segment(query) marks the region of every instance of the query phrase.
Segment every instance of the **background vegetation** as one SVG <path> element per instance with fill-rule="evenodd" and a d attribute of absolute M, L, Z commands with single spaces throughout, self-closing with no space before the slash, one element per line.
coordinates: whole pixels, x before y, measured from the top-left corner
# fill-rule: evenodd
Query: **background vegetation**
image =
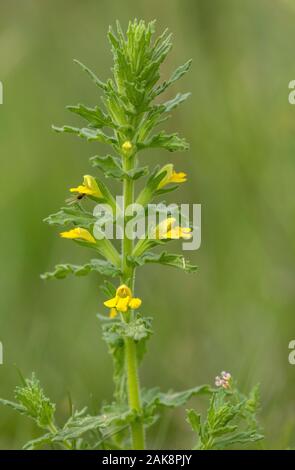
<path fill-rule="evenodd" d="M 124 0 L 10 1 L 1 3 L 0 30 L 0 78 L 4 85 L 4 103 L 0 108 L 1 196 L 1 255 L 0 338 L 4 347 L 4 365 L 0 366 L 0 396 L 9 398 L 18 379 L 14 364 L 26 375 L 35 370 L 49 395 L 57 402 L 60 420 L 68 414 L 67 394 L 70 390 L 74 402 L 80 407 L 86 403 L 93 412 L 112 392 L 111 363 L 100 337 L 100 326 L 95 314 L 104 311 L 98 278 L 92 277 L 44 283 L 38 276 L 56 263 L 86 259 L 88 254 L 59 239 L 57 231 L 42 223 L 43 218 L 54 211 L 68 195 L 67 189 L 77 184 L 88 169 L 88 157 L 103 151 L 99 144 L 88 144 L 71 136 L 59 136 L 50 131 L 51 124 L 75 123 L 75 118 L 65 110 L 65 104 L 96 104 L 98 91 L 71 61 L 76 57 L 95 70 L 103 80 L 110 75 L 111 57 L 106 37 L 108 25 L 118 17 L 125 27 L 128 19 L 136 16 L 147 20 L 158 18 L 158 31 L 167 26 L 174 34 L 174 48 L 163 68 L 163 78 L 179 64 L 193 57 L 192 71 L 182 80 L 180 90 L 193 92 L 191 99 L 175 112 L 169 126 L 185 135 L 191 145 L 190 152 L 175 154 L 148 152 L 141 158 L 165 163 L 172 159 L 177 169 L 189 173 L 189 181 L 177 193 L 178 201 L 202 203 L 202 248 L 190 256 L 201 267 L 196 275 L 188 275 L 163 267 L 148 266 L 138 274 L 137 292 L 144 300 L 144 311 L 154 316 L 154 336 L 141 373 L 143 385 L 180 389 L 211 381 L 220 370 L 230 370 L 244 390 L 259 381 L 262 387 L 261 423 L 265 427 L 268 448 L 285 448 L 295 444 L 294 395 L 295 368 L 288 364 L 288 342 L 295 337 L 294 301 L 295 219 L 294 177 L 295 165 L 295 108 L 288 103 L 288 82 L 295 78 L 294 44 L 295 0 L 162 0 Z M 183 413 L 168 413 L 155 434 L 154 447 L 187 448 L 194 442 Z M 18 448 L 37 433 L 34 425 L 7 409 L 0 408 L 0 448 Z"/>

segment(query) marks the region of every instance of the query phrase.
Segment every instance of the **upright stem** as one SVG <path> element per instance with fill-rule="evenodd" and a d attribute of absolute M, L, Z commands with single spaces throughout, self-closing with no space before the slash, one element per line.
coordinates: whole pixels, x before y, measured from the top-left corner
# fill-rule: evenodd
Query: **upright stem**
<path fill-rule="evenodd" d="M 125 354 L 129 408 L 136 411 L 139 415 L 141 412 L 140 385 L 139 383 L 138 366 L 136 344 L 132 338 L 125 338 Z M 122 243 L 122 263 L 123 281 L 128 284 L 132 291 L 134 290 L 135 275 L 135 271 L 127 262 L 127 257 L 132 254 L 133 246 L 133 240 L 126 237 L 125 228 L 125 222 L 124 224 L 124 235 Z M 138 419 L 131 424 L 131 430 L 133 449 L 136 450 L 143 450 L 145 446 L 144 426 L 139 417 Z M 125 211 L 128 206 L 134 202 L 134 180 L 124 179 L 123 188 L 124 210 L 124 219 L 126 222 L 125 215 Z M 123 159 L 124 170 L 127 171 L 133 169 L 135 161 L 135 156 L 130 156 Z M 132 311 L 129 320 L 134 316 Z"/>
<path fill-rule="evenodd" d="M 122 268 L 124 280 L 125 283 L 128 283 L 130 288 L 134 287 L 133 286 L 133 279 L 134 273 L 132 267 L 128 266 L 127 257 L 131 255 L 133 248 L 133 240 L 126 237 L 125 228 L 125 221 L 124 223 L 124 234 L 122 244 Z M 133 180 L 128 179 L 124 179 L 123 184 L 123 191 L 124 213 L 124 220 L 126 221 L 125 217 L 125 213 L 128 206 L 134 202 L 134 184 Z M 133 155 L 129 157 L 123 157 L 123 166 L 125 171 L 133 170 L 135 158 Z"/>
<path fill-rule="evenodd" d="M 127 374 L 128 392 L 128 396 L 129 406 L 131 410 L 136 410 L 137 414 L 141 412 L 140 387 L 139 383 L 138 370 L 136 347 L 134 340 L 130 338 L 126 338 L 125 343 L 126 364 Z M 137 418 L 136 421 L 132 422 L 131 427 L 132 442 L 134 450 L 143 450 L 145 446 L 144 426 L 140 418 Z"/>

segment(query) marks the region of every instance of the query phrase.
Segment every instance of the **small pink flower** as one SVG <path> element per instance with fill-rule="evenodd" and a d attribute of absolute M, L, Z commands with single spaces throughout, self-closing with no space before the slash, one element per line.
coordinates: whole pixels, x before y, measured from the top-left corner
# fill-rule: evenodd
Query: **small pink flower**
<path fill-rule="evenodd" d="M 229 389 L 231 386 L 231 374 L 228 372 L 222 371 L 220 375 L 221 376 L 216 376 L 215 380 L 215 384 L 217 387 L 221 387 L 225 389 Z"/>

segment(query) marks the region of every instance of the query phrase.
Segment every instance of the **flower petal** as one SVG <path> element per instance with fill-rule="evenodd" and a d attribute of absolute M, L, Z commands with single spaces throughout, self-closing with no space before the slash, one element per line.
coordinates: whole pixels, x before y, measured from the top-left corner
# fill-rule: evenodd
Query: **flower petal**
<path fill-rule="evenodd" d="M 173 171 L 172 175 L 169 181 L 169 183 L 182 183 L 187 181 L 187 174 L 183 172 L 175 173 L 177 172 Z"/>
<path fill-rule="evenodd" d="M 60 235 L 62 238 L 73 239 L 78 239 L 86 241 L 92 243 L 96 243 L 95 239 L 94 238 L 89 231 L 83 228 L 78 227 L 71 230 L 65 232 L 61 232 Z"/>
<path fill-rule="evenodd" d="M 123 298 L 128 296 L 130 297 L 132 296 L 130 288 L 127 285 L 123 284 L 119 286 L 116 292 L 116 295 L 119 297 Z"/>
<path fill-rule="evenodd" d="M 100 198 L 102 197 L 102 194 L 95 179 L 95 178 L 90 175 L 84 175 L 83 180 L 83 184 L 78 186 L 79 187 L 70 188 L 70 192 L 76 192 L 80 194 L 84 194 Z"/>
<path fill-rule="evenodd" d="M 177 220 L 173 217 L 168 217 L 168 218 L 164 220 L 159 223 L 155 230 L 155 238 L 158 239 L 163 239 L 167 238 L 167 233 L 170 232 L 173 225 L 176 221 Z"/>
<path fill-rule="evenodd" d="M 118 298 L 117 297 L 116 295 L 115 297 L 104 302 L 104 305 L 109 308 L 115 308 L 117 303 Z"/>
<path fill-rule="evenodd" d="M 139 298 L 132 298 L 129 303 L 129 307 L 132 309 L 137 309 L 141 306 L 142 302 L 143 301 Z"/>
<path fill-rule="evenodd" d="M 181 238 L 186 239 L 190 239 L 192 236 L 191 229 L 186 227 L 187 228 L 182 228 L 178 226 L 173 228 L 168 232 L 167 233 L 167 238 L 170 239 L 179 239 Z"/>
<path fill-rule="evenodd" d="M 116 309 L 121 312 L 125 313 L 128 309 L 128 305 L 130 300 L 130 297 L 128 296 L 123 298 L 118 298 L 117 304 L 116 305 Z"/>
<path fill-rule="evenodd" d="M 109 318 L 114 318 L 116 317 L 118 313 L 116 309 L 117 308 L 111 308 L 109 314 Z"/>

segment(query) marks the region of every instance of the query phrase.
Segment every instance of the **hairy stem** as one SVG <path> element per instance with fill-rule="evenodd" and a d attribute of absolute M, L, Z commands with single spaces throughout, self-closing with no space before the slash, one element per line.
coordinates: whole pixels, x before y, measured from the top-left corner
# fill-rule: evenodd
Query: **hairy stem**
<path fill-rule="evenodd" d="M 128 395 L 129 408 L 136 411 L 139 415 L 141 411 L 140 386 L 139 382 L 136 344 L 132 338 L 126 338 L 125 343 L 125 354 Z M 125 231 L 126 218 L 125 213 L 127 207 L 134 202 L 134 184 L 133 180 L 125 179 L 123 185 L 124 213 L 124 217 L 125 221 L 124 226 L 124 235 L 122 243 L 122 264 L 123 280 L 134 292 L 135 275 L 135 271 L 132 267 L 128 265 L 127 258 L 131 255 L 133 248 L 133 240 L 127 237 Z M 131 424 L 131 432 L 133 449 L 139 450 L 144 449 L 145 441 L 143 424 L 139 418 Z M 123 158 L 123 164 L 126 171 L 133 169 L 136 157 L 132 156 Z M 133 312 L 130 312 L 130 317 L 126 319 L 129 320 L 133 318 Z"/>
<path fill-rule="evenodd" d="M 133 279 L 134 273 L 132 267 L 128 266 L 127 257 L 131 255 L 133 248 L 133 240 L 127 237 L 125 232 L 126 218 L 125 214 L 127 207 L 131 205 L 134 201 L 134 184 L 133 180 L 128 179 L 124 179 L 123 186 L 124 215 L 124 221 L 125 219 L 124 228 L 124 235 L 122 243 L 122 268 L 124 280 L 125 283 L 129 284 L 130 288 L 134 287 L 133 286 Z M 125 171 L 133 169 L 134 165 L 135 157 L 130 156 L 123 159 L 123 166 Z"/>
<path fill-rule="evenodd" d="M 138 413 L 140 413 L 141 409 L 140 390 L 138 374 L 138 368 L 136 350 L 136 345 L 133 339 L 129 338 L 126 338 L 125 342 L 126 362 L 128 390 L 128 395 L 129 405 L 130 409 L 134 410 Z M 143 422 L 142 424 L 139 417 L 131 426 L 132 441 L 134 450 L 143 450 L 145 442 Z"/>

